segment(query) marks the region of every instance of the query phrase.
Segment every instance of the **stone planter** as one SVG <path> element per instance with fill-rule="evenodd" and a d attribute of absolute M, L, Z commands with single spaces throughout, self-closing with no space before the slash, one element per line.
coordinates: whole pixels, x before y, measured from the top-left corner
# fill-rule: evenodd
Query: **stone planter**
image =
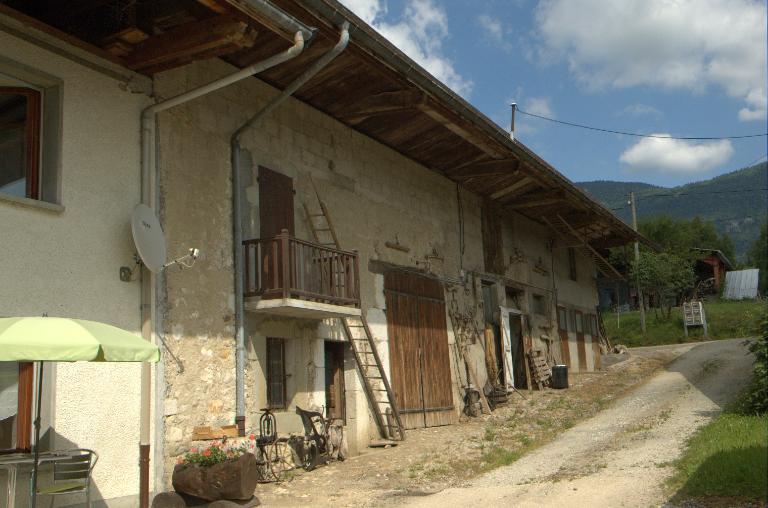
<path fill-rule="evenodd" d="M 258 482 L 258 470 L 256 457 L 249 452 L 236 459 L 205 467 L 194 465 L 179 465 L 175 466 L 172 477 L 172 485 L 176 492 L 196 497 L 207 501 L 226 500 L 247 500 L 252 498 Z"/>

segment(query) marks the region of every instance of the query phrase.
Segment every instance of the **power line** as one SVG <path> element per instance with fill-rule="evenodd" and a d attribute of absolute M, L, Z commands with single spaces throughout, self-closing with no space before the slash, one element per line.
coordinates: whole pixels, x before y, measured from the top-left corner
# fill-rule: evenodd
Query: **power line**
<path fill-rule="evenodd" d="M 763 192 L 768 191 L 768 188 L 759 188 L 755 189 L 737 189 L 714 191 L 692 192 L 682 192 L 661 194 L 663 193 L 655 194 L 641 195 L 642 199 L 661 197 L 659 198 L 668 197 L 675 197 L 689 195 L 697 195 L 720 194 L 736 193 L 755 192 Z M 628 204 L 617 208 L 611 208 L 612 211 L 616 211 L 628 208 Z"/>
<path fill-rule="evenodd" d="M 690 136 L 692 137 L 682 137 L 662 135 L 646 134 L 635 133 L 601 128 L 559 120 L 527 112 L 517 108 L 516 110 L 518 113 L 559 124 L 600 132 L 646 138 L 674 139 L 681 140 L 730 140 L 751 138 L 764 137 L 768 136 L 768 133 L 732 136 L 700 137 Z"/>

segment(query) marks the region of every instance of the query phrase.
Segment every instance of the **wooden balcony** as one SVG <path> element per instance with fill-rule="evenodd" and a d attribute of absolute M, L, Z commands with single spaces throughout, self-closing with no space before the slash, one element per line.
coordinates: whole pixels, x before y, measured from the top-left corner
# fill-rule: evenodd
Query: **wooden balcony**
<path fill-rule="evenodd" d="M 243 244 L 244 268 L 244 293 L 246 310 L 292 317 L 315 319 L 360 315 L 359 268 L 359 258 L 357 253 L 335 249 L 295 238 L 284 229 L 281 234 L 273 238 L 244 240 Z"/>

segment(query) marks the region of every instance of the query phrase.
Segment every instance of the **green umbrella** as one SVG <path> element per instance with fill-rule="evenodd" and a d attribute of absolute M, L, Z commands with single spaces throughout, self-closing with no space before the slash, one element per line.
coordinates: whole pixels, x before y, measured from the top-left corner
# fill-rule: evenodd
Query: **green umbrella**
<path fill-rule="evenodd" d="M 40 426 L 40 410 L 42 386 L 42 361 L 63 362 L 85 361 L 108 362 L 158 362 L 160 357 L 159 348 L 134 334 L 107 324 L 84 320 L 53 317 L 13 317 L 0 319 L 0 361 L 33 361 L 40 362 L 38 380 L 35 424 L 35 456 L 32 481 L 32 507 L 36 504 Z"/>

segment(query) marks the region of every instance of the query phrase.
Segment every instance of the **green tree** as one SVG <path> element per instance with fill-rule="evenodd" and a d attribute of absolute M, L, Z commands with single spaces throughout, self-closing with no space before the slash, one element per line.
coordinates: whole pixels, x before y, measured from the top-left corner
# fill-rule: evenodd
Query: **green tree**
<path fill-rule="evenodd" d="M 638 227 L 641 233 L 661 246 L 665 252 L 669 252 L 681 258 L 694 262 L 703 255 L 699 252 L 691 250 L 695 248 L 716 249 L 722 251 L 729 260 L 735 262 L 735 252 L 732 239 L 726 234 L 719 235 L 713 222 L 696 217 L 692 220 L 678 219 L 663 215 L 641 220 Z"/>
<path fill-rule="evenodd" d="M 645 251 L 641 253 L 639 263 L 632 263 L 632 274 L 633 280 L 638 280 L 640 286 L 646 297 L 655 301 L 654 311 L 658 319 L 657 310 L 660 306 L 662 318 L 669 319 L 671 315 L 671 308 L 676 305 L 677 300 L 693 288 L 695 280 L 695 276 L 690 262 L 672 253 L 664 252 L 657 254 Z"/>
<path fill-rule="evenodd" d="M 748 261 L 749 265 L 760 270 L 760 289 L 761 293 L 765 293 L 768 288 L 768 222 L 764 222 L 761 227 L 758 239 L 753 243 L 748 252 Z"/>

